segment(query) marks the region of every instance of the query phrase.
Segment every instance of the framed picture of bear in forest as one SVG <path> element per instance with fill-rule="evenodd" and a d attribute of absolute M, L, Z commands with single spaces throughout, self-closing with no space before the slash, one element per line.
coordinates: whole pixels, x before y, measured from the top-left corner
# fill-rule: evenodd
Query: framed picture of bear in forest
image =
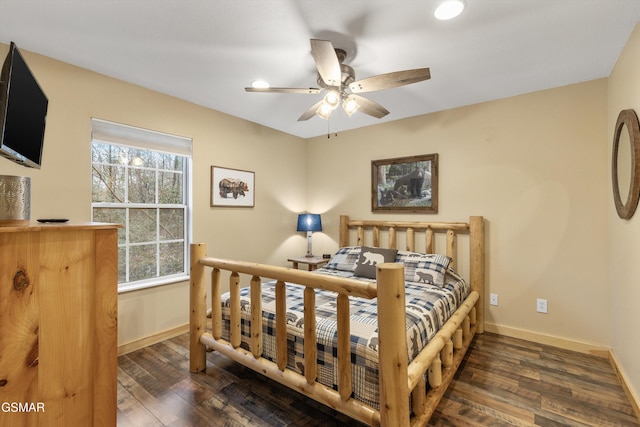
<path fill-rule="evenodd" d="M 412 213 L 438 213 L 438 154 L 432 154 L 414 156 L 372 161 L 372 211 L 392 211 Z"/>
<path fill-rule="evenodd" d="M 255 177 L 254 172 L 226 168 L 215 166 L 211 166 L 211 207 L 254 207 L 255 191 L 254 183 Z"/>

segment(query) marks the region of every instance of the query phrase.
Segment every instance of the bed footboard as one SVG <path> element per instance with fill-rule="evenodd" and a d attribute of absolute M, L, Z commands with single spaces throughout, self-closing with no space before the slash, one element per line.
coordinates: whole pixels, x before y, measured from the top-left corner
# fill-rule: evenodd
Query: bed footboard
<path fill-rule="evenodd" d="M 193 244 L 191 248 L 190 367 L 191 372 L 200 372 L 206 369 L 206 346 L 264 375 L 366 424 L 397 426 L 408 425 L 407 344 L 405 338 L 404 274 L 402 265 L 390 263 L 378 265 L 379 287 L 372 283 L 351 279 L 318 275 L 305 271 L 272 266 L 204 257 L 206 249 L 205 244 Z M 378 313 L 379 318 L 380 406 L 384 411 L 378 411 L 352 398 L 349 300 L 351 296 L 372 299 L 379 296 Z M 336 292 L 338 339 L 338 391 L 316 382 L 315 330 L 315 289 L 323 289 Z M 304 339 L 305 345 L 304 376 L 286 368 L 286 308 L 285 282 L 305 286 L 305 318 Z M 276 305 L 276 363 L 262 357 L 262 309 L 260 288 L 261 278 L 277 280 Z M 230 271 L 230 341 L 223 340 L 221 331 L 222 317 L 221 310 L 212 310 L 211 333 L 206 331 L 206 292 L 205 267 L 212 267 L 212 295 L 219 295 L 213 301 L 214 307 L 220 307 L 220 270 Z M 251 342 L 249 351 L 241 348 L 240 295 L 239 273 L 251 275 Z M 405 388 L 406 393 L 397 393 Z"/>

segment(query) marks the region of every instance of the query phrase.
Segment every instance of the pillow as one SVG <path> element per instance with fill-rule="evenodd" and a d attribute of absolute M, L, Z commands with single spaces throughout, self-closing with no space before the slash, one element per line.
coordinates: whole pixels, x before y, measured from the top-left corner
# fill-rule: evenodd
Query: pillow
<path fill-rule="evenodd" d="M 352 272 L 355 270 L 355 266 L 360 256 L 361 248 L 360 246 L 341 247 L 336 253 L 330 260 L 323 268 L 330 270 L 345 271 Z"/>
<path fill-rule="evenodd" d="M 435 285 L 440 287 L 444 286 L 445 276 L 451 260 L 449 257 L 438 254 L 426 254 L 404 251 L 399 251 L 395 261 L 403 263 L 405 271 L 405 279 L 407 282 L 422 283 Z"/>
<path fill-rule="evenodd" d="M 354 275 L 375 279 L 376 277 L 376 265 L 379 263 L 394 262 L 398 251 L 395 249 L 387 249 L 363 246 L 361 249 L 361 253 L 355 268 Z"/>

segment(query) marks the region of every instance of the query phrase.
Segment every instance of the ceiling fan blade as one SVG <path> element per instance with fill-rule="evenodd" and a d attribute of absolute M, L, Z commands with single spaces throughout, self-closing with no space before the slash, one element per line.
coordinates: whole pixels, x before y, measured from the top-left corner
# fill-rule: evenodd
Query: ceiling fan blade
<path fill-rule="evenodd" d="M 325 100 L 321 100 L 312 106 L 301 115 L 298 119 L 298 121 L 304 121 L 308 120 L 315 115 L 318 109 L 323 102 Z"/>
<path fill-rule="evenodd" d="M 350 97 L 356 100 L 359 105 L 359 111 L 374 117 L 377 118 L 381 118 L 389 114 L 389 111 L 379 104 L 375 102 L 361 96 L 353 94 L 351 94 Z"/>
<path fill-rule="evenodd" d="M 406 70 L 374 76 L 356 81 L 350 84 L 349 87 L 352 93 L 361 93 L 382 90 L 410 84 L 430 79 L 430 68 L 420 68 L 418 69 Z"/>
<path fill-rule="evenodd" d="M 288 93 L 311 94 L 316 94 L 322 91 L 318 88 L 284 88 L 280 87 L 262 88 L 245 87 L 246 92 L 271 93 Z"/>
<path fill-rule="evenodd" d="M 333 45 L 330 41 L 314 39 L 311 39 L 311 52 L 317 67 L 318 72 L 325 83 L 329 86 L 341 86 L 341 69 L 339 61 Z"/>

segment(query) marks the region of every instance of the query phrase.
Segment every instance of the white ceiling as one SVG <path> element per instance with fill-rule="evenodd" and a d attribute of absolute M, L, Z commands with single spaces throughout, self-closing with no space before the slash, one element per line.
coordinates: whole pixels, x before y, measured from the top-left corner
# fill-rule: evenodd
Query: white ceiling
<path fill-rule="evenodd" d="M 20 49 L 32 51 L 305 138 L 443 110 L 608 76 L 635 24 L 640 21 L 640 0 L 467 0 L 466 12 L 452 21 L 437 21 L 432 14 L 439 0 L 243 0 L 0 0 L 0 43 L 15 41 Z M 411 68 L 430 67 L 432 80 L 363 95 L 387 107 L 391 114 L 380 120 L 358 112 L 350 118 L 337 109 L 328 122 L 318 117 L 300 123 L 296 119 L 323 95 L 245 93 L 244 87 L 259 78 L 281 87 L 317 87 L 315 66 L 310 51 L 309 38 L 327 39 L 348 52 L 347 61 L 356 71 L 356 79 Z"/>

